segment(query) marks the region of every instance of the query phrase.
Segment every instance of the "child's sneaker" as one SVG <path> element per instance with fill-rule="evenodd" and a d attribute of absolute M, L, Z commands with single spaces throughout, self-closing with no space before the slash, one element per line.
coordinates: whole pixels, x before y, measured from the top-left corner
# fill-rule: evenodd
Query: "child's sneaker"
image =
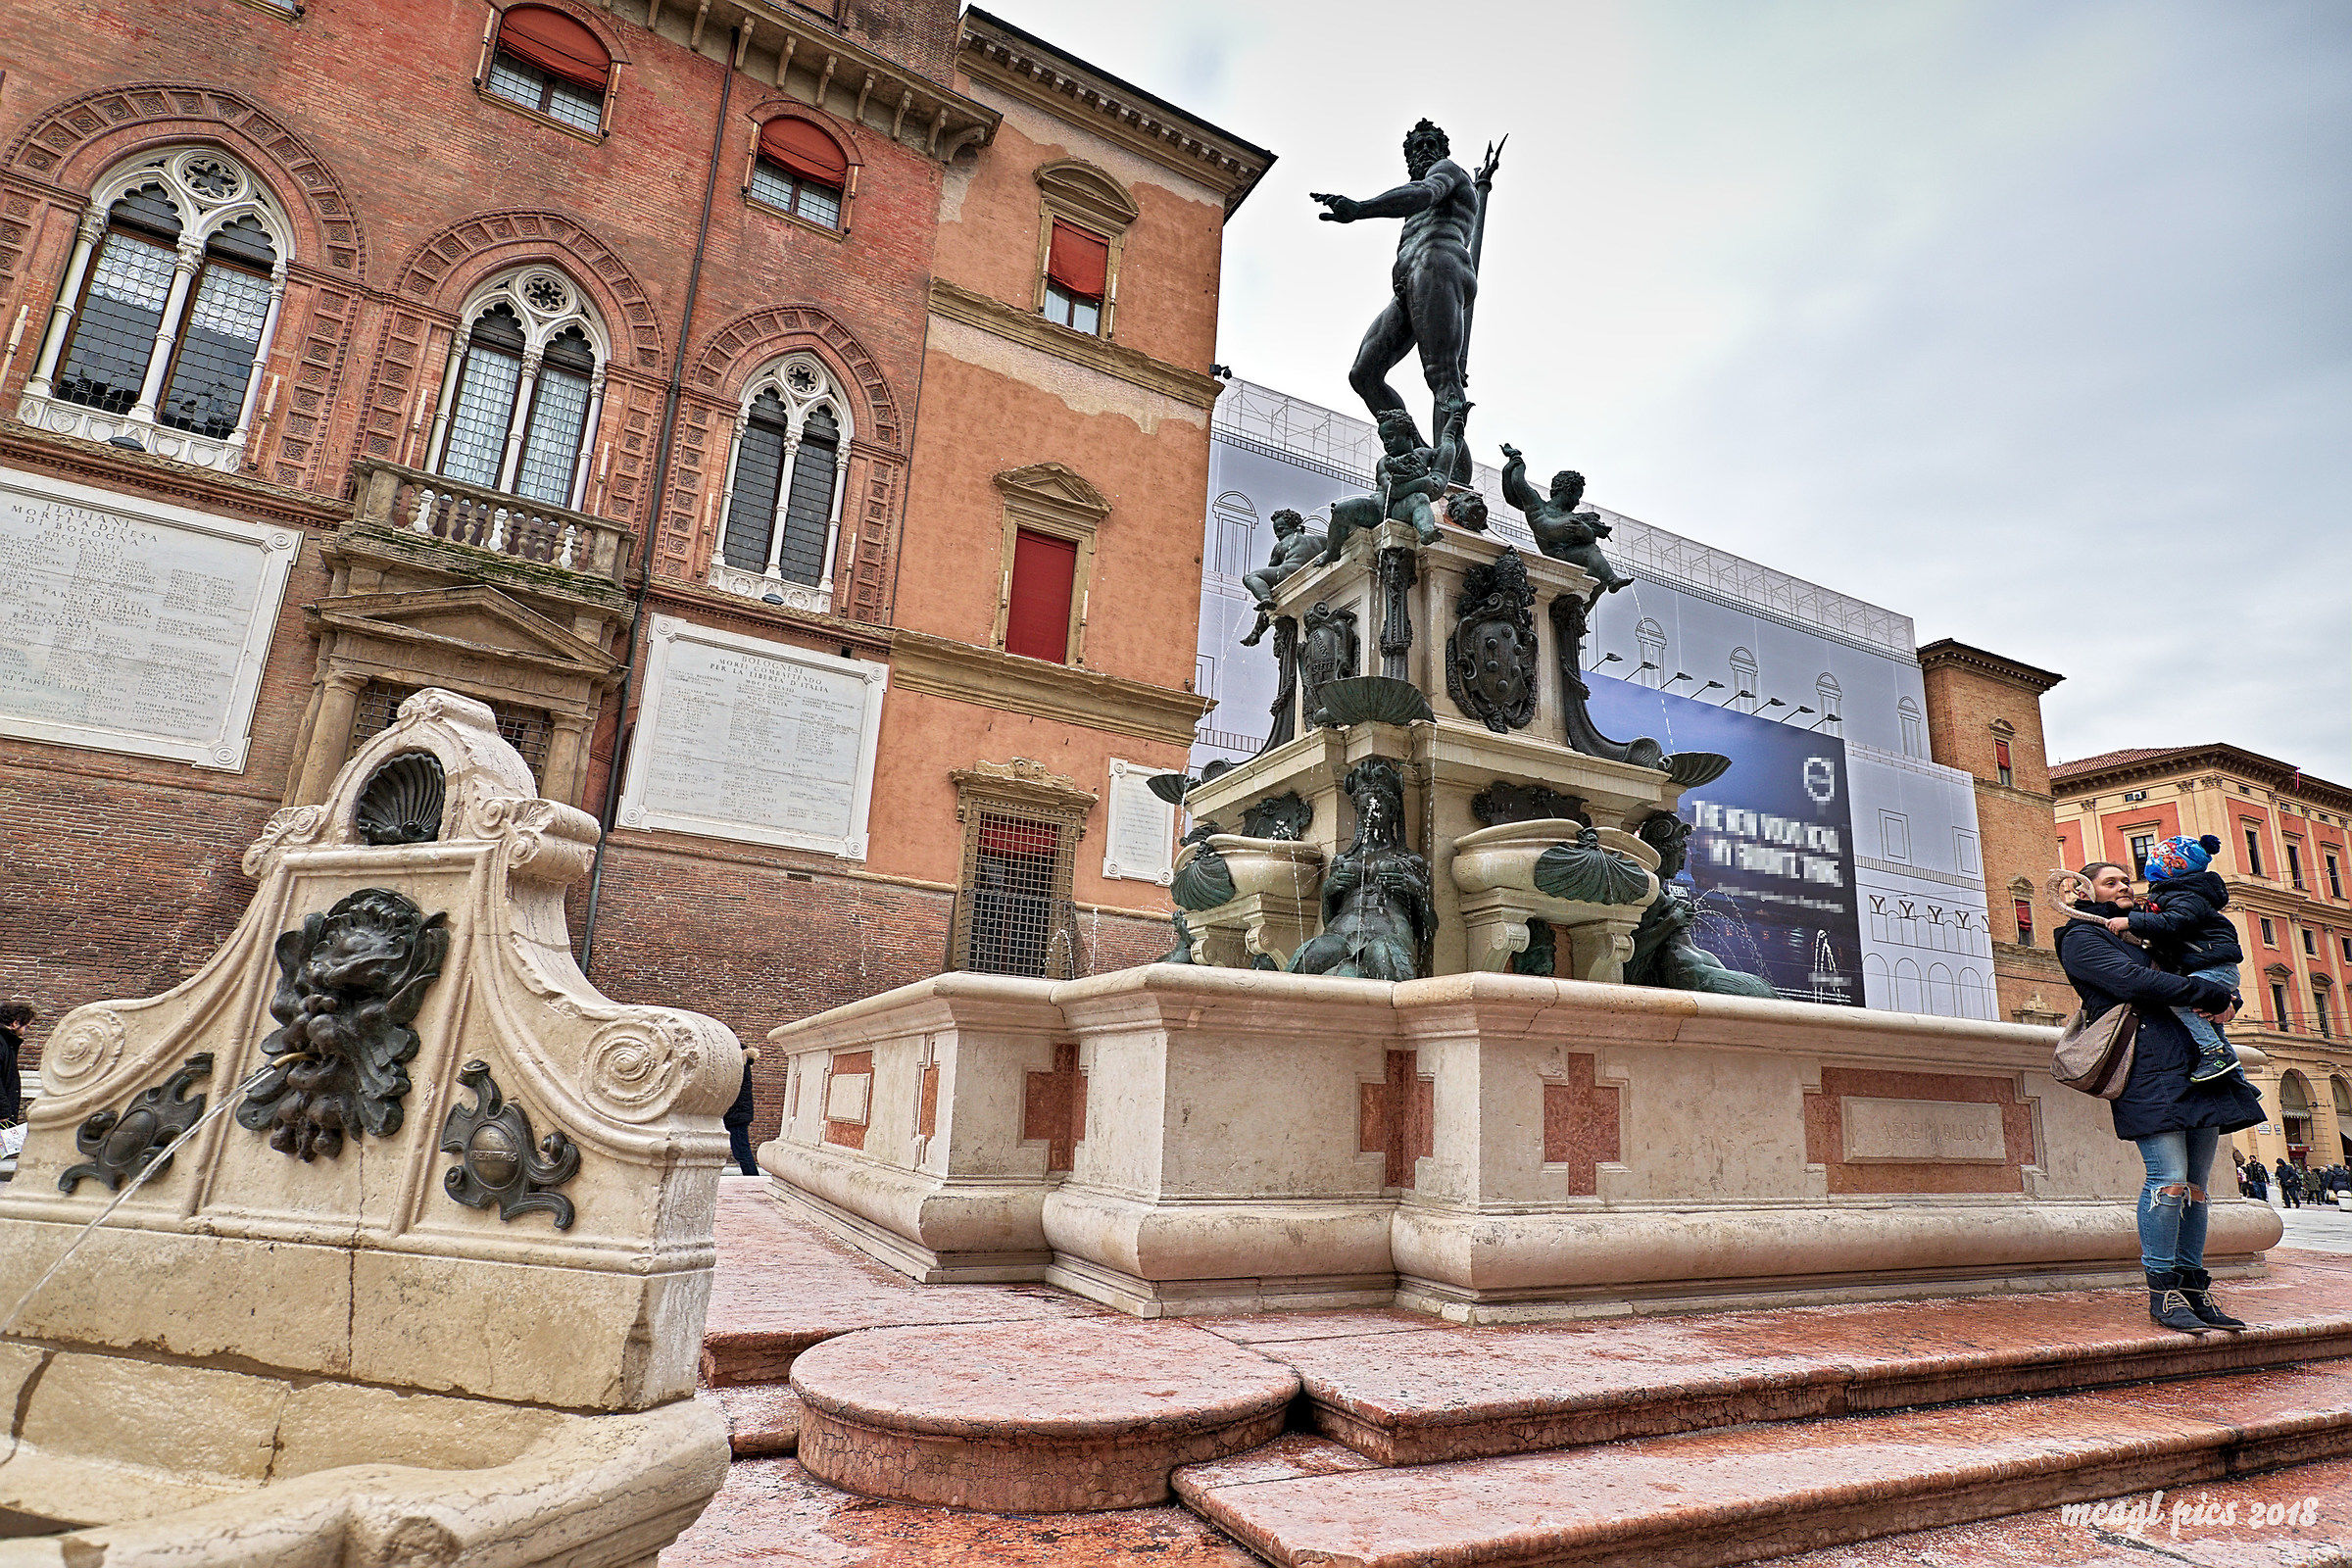
<path fill-rule="evenodd" d="M 2221 1080 L 2232 1074 L 2241 1072 L 2241 1067 L 2232 1050 L 2226 1043 L 2218 1046 L 2209 1046 L 2201 1050 L 2189 1075 L 2191 1084 L 2203 1084 Z"/>

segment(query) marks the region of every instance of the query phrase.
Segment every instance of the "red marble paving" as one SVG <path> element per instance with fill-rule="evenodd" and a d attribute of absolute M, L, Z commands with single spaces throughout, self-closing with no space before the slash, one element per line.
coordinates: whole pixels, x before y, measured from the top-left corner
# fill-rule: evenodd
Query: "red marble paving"
<path fill-rule="evenodd" d="M 1541 1454 L 1247 1483 L 1179 1471 L 1177 1492 L 1197 1509 L 1279 1565 L 1343 1562 L 1365 1568 L 1446 1568 L 1450 1565 L 1616 1562 L 1697 1568 L 1856 1540 L 1912 1526 L 2006 1514 L 2062 1500 L 2206 1483 L 2283 1445 L 2305 1458 L 2324 1446 L 2352 1452 L 2352 1369 L 2294 1369 L 2140 1389 L 1813 1422 L 1775 1423 Z"/>
<path fill-rule="evenodd" d="M 2201 1568 L 2341 1568 L 2352 1561 L 2352 1461 L 2330 1460 L 2235 1480 L 2168 1490 L 2161 1494 L 2156 1524 L 2137 1530 L 2070 1522 L 2054 1507 L 1978 1523 L 1906 1533 L 1759 1563 L 1756 1568 L 2161 1568 L 2176 1561 Z M 2142 1491 L 2113 1501 L 2145 1502 L 2152 1494 Z"/>
<path fill-rule="evenodd" d="M 731 1465 L 726 1483 L 696 1524 L 661 1554 L 662 1568 L 1263 1568 L 1262 1562 L 1182 1507 L 1172 1505 L 1078 1515 L 1004 1516 L 873 1500 L 826 1486 L 792 1459 L 744 1460 Z"/>
<path fill-rule="evenodd" d="M 1281 1432 L 1298 1382 L 1288 1366 L 1192 1326 L 1167 1321 L 1099 1320 L 923 1326 L 873 1330 L 832 1339 L 803 1353 L 792 1370 L 792 1386 L 806 1403 L 799 1453 L 809 1474 L 868 1495 L 997 1511 L 1124 1508 L 1166 1498 L 1169 1473 L 1181 1465 L 1225 1458 L 1266 1443 Z"/>
<path fill-rule="evenodd" d="M 713 1385 L 782 1381 L 800 1351 L 840 1334 L 875 1326 L 1103 1316 L 1109 1310 L 1050 1287 L 921 1285 L 874 1261 L 791 1214 L 760 1182 L 721 1182 L 715 1223 L 717 1262 L 704 1344 L 703 1382 Z"/>
<path fill-rule="evenodd" d="M 1316 1428 L 1387 1463 L 1419 1463 L 1509 1453 L 1763 1420 L 1785 1420 L 2218 1372 L 2352 1352 L 2352 1271 L 2295 1264 L 2278 1264 L 2268 1279 L 2225 1284 L 2222 1298 L 2259 1327 L 2241 1336 L 2179 1336 L 2149 1324 L 2138 1292 L 2109 1290 L 1477 1328 L 1439 1324 L 1400 1313 L 1315 1313 L 1206 1321 L 1201 1325 L 1286 1360 L 1299 1371 Z"/>
<path fill-rule="evenodd" d="M 800 1398 L 786 1387 L 765 1384 L 701 1389 L 696 1397 L 717 1406 L 728 1422 L 732 1456 L 737 1459 L 788 1455 L 797 1449 L 803 1410 Z"/>

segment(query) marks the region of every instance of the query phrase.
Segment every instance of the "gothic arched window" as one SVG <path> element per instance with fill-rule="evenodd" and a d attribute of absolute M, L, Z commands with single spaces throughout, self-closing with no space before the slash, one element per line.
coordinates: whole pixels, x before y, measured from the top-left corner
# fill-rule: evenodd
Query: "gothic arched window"
<path fill-rule="evenodd" d="M 841 458 L 854 433 L 845 402 L 825 367 L 811 356 L 796 353 L 753 375 L 739 408 L 735 441 L 727 471 L 725 514 L 709 579 L 711 587 L 820 612 L 829 610 L 845 466 Z"/>
<path fill-rule="evenodd" d="M 165 456 L 230 470 L 240 466 L 259 385 L 282 300 L 292 234 L 282 213 L 245 167 L 214 148 L 186 148 L 143 155 L 110 172 L 95 187 L 24 395 L 27 418 L 42 428 L 100 440 L 130 441 Z"/>
<path fill-rule="evenodd" d="M 607 350 L 602 325 L 567 278 L 546 267 L 529 267 L 498 277 L 471 296 L 462 314 L 466 335 L 451 354 L 426 466 L 448 478 L 557 506 L 576 507 L 587 477 L 586 458 L 601 410 Z"/>

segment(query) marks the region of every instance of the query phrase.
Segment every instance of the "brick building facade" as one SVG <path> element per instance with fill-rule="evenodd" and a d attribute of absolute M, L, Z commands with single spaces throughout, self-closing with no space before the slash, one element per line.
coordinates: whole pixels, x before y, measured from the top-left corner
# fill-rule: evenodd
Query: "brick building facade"
<path fill-rule="evenodd" d="M 616 996 L 699 1007 L 754 1040 L 777 1023 L 958 963 L 1073 973 L 1164 952 L 1167 905 L 1133 786 L 1182 760 L 1202 702 L 1188 690 L 1221 227 L 1271 157 L 986 16 L 945 3 L 545 3 L 191 0 L 111 7 L 74 27 L 24 12 L 0 98 L 0 480 L 16 636 L 0 652 L 1 888 L 18 913 L 0 947 L 0 990 L 29 994 L 47 1021 L 84 1001 L 162 990 L 219 943 L 247 898 L 238 856 L 275 808 L 319 800 L 340 761 L 416 687 L 440 684 L 491 702 L 548 793 L 609 823 L 597 883 L 571 903 L 595 981 Z M 1064 642 L 1039 640 L 1062 604 Z"/>
<path fill-rule="evenodd" d="M 1919 649 L 1933 760 L 1971 774 L 1974 784 L 2000 1019 L 2016 1022 L 2056 1023 L 2075 1006 L 2076 997 L 2055 956 L 2041 886 L 2056 852 L 2057 835 L 2039 702 L 2064 676 L 1945 638 Z"/>
<path fill-rule="evenodd" d="M 2141 870 L 2151 845 L 2163 837 L 2214 835 L 2223 845 L 2212 865 L 2225 879 L 2246 961 L 2240 965 L 2241 1013 L 2227 1032 L 2270 1058 L 2252 1074 L 2271 1117 L 2264 1126 L 2232 1136 L 2239 1151 L 2275 1163 L 2281 1155 L 2316 1165 L 2352 1161 L 2352 1040 L 2347 1034 L 2345 988 L 2352 976 L 2352 788 L 2311 777 L 2289 763 L 2227 745 L 2121 750 L 2059 764 L 2052 770 L 2059 832 L 2070 866 L 2101 858 Z"/>

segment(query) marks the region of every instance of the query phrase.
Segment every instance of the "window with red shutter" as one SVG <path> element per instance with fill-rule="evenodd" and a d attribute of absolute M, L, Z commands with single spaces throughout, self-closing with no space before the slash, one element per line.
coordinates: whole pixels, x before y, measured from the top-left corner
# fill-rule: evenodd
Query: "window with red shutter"
<path fill-rule="evenodd" d="M 490 92 L 585 131 L 602 130 L 605 96 L 610 85 L 612 59 L 592 30 L 564 13 L 543 6 L 519 5 L 509 8 L 501 19 L 489 74 L 483 85 Z"/>
<path fill-rule="evenodd" d="M 847 154 L 825 130 L 810 122 L 785 115 L 762 125 L 748 194 L 766 205 L 827 227 L 839 228 L 850 165 Z"/>
<path fill-rule="evenodd" d="M 2033 910 L 2029 900 L 2015 900 L 2013 907 L 2020 945 L 2032 945 L 2034 932 Z"/>
<path fill-rule="evenodd" d="M 1078 549 L 1077 542 L 1021 528 L 1016 535 L 1004 643 L 1005 652 L 1058 663 L 1067 662 L 1070 617 Z"/>
<path fill-rule="evenodd" d="M 1997 781 L 2003 785 L 2013 785 L 2014 781 L 2010 745 L 2007 740 L 1995 740 L 1995 754 Z"/>
<path fill-rule="evenodd" d="M 1101 310 L 1108 287 L 1109 241 L 1057 219 L 1053 222 L 1048 258 L 1044 313 L 1050 320 L 1091 334 L 1101 330 Z"/>

